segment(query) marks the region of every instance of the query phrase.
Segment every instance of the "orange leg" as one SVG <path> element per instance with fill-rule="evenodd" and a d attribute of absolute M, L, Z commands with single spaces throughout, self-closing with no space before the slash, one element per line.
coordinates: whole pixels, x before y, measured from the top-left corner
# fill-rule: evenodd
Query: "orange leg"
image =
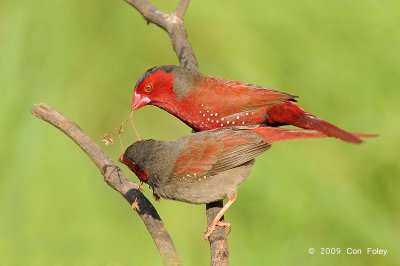
<path fill-rule="evenodd" d="M 236 192 L 234 195 L 228 198 L 228 202 L 226 204 L 219 212 L 216 216 L 211 224 L 208 228 L 206 232 L 205 231 L 205 236 L 204 236 L 207 241 L 209 237 L 215 229 L 217 225 L 222 226 L 230 227 L 231 226 L 226 223 L 220 222 L 220 220 L 221 218 L 231 205 L 233 204 L 237 197 L 237 196 Z"/>

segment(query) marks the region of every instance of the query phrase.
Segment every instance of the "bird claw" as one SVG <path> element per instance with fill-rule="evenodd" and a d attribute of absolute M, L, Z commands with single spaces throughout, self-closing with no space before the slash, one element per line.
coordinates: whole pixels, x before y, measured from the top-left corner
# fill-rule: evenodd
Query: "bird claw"
<path fill-rule="evenodd" d="M 160 196 L 153 192 L 153 197 L 156 201 L 160 201 Z"/>
<path fill-rule="evenodd" d="M 209 242 L 209 238 L 212 233 L 213 233 L 217 226 L 224 227 L 228 229 L 227 236 L 231 231 L 231 224 L 226 222 L 220 221 L 216 221 L 218 222 L 214 222 L 210 225 L 205 233 L 204 237 L 207 242 Z"/>
<path fill-rule="evenodd" d="M 229 235 L 231 231 L 231 224 L 227 222 L 220 221 L 216 224 L 221 227 L 225 227 L 227 230 L 226 236 L 227 235 Z"/>
<path fill-rule="evenodd" d="M 143 193 L 144 191 L 144 189 L 143 182 L 140 182 L 139 189 L 139 191 Z"/>
<path fill-rule="evenodd" d="M 209 242 L 209 238 L 211 234 L 212 234 L 216 227 L 216 225 L 214 223 L 210 226 L 209 226 L 205 233 L 204 237 L 207 242 Z"/>

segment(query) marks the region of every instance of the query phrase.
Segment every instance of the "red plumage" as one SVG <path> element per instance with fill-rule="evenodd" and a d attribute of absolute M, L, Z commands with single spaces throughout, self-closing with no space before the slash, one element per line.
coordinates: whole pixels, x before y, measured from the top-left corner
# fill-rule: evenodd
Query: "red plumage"
<path fill-rule="evenodd" d="M 327 136 L 338 138 L 344 141 L 354 143 L 361 143 L 360 138 L 353 134 L 339 128 L 332 124 L 306 112 L 295 103 L 296 96 L 286 93 L 243 82 L 220 79 L 201 75 L 200 73 L 176 66 L 161 66 L 148 70 L 136 84 L 131 108 L 135 110 L 149 103 L 163 109 L 181 120 L 196 131 L 200 131 L 240 125 L 262 125 L 274 127 L 284 125 L 293 125 L 301 128 L 317 130 Z"/>

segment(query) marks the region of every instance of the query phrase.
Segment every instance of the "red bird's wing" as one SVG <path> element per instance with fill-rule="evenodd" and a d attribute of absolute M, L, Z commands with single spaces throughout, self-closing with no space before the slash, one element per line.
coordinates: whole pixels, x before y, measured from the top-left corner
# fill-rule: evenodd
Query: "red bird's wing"
<path fill-rule="evenodd" d="M 216 130 L 209 132 L 203 132 L 194 134 L 188 137 L 187 143 L 181 150 L 178 156 L 172 173 L 172 177 L 179 178 L 183 177 L 186 179 L 191 178 L 199 178 L 203 176 L 211 176 L 223 171 L 233 168 L 252 160 L 257 156 L 266 151 L 271 145 L 262 139 L 259 135 L 246 131 L 238 131 L 230 129 Z"/>
<path fill-rule="evenodd" d="M 209 77 L 204 77 L 199 84 L 202 92 L 204 92 L 204 88 L 207 88 L 214 94 L 217 101 L 222 101 L 220 100 L 228 101 L 230 106 L 235 106 L 236 112 L 239 112 L 253 110 L 265 106 L 285 101 L 294 101 L 297 96 L 253 84 L 244 82 L 221 79 Z M 207 95 L 209 102 L 210 100 L 210 95 Z"/>

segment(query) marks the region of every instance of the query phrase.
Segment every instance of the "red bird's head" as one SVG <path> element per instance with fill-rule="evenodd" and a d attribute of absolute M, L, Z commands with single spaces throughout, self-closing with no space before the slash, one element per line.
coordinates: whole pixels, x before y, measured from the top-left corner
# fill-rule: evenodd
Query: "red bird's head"
<path fill-rule="evenodd" d="M 198 73 L 178 66 L 168 65 L 164 65 L 162 66 L 154 67 L 145 72 L 145 73 L 135 85 L 134 94 L 132 101 L 132 110 L 136 110 L 148 104 L 151 104 L 167 110 L 173 107 L 177 102 L 181 98 L 191 89 L 193 78 Z"/>
<path fill-rule="evenodd" d="M 164 100 L 166 95 L 171 94 L 172 89 L 173 85 L 173 77 L 172 73 L 173 68 L 170 66 L 163 66 L 159 67 L 154 67 L 148 70 L 135 85 L 134 94 L 132 101 L 132 109 L 136 110 L 145 105 L 155 103 L 161 100 Z"/>

